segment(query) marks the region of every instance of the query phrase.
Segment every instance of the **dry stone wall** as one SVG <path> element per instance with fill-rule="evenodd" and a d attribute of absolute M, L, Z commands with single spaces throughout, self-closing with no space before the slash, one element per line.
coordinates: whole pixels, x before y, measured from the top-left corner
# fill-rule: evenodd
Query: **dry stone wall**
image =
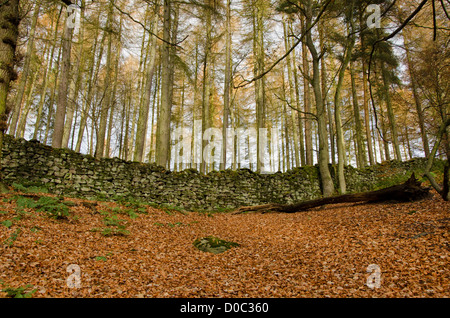
<path fill-rule="evenodd" d="M 91 156 L 81 154 L 65 149 L 53 149 L 34 140 L 16 139 L 6 135 L 4 139 L 2 172 L 5 181 L 10 184 L 17 183 L 24 185 L 43 185 L 52 193 L 91 199 L 97 198 L 110 199 L 129 196 L 148 202 L 171 205 L 193 211 L 200 210 L 230 209 L 244 205 L 254 205 L 272 202 L 281 203 L 289 203 L 318 197 L 321 193 L 321 189 L 318 166 L 296 168 L 283 173 L 265 174 L 255 173 L 247 169 L 216 171 L 203 175 L 191 168 L 180 172 L 172 172 L 154 164 L 146 164 L 135 162 L 129 162 L 116 158 L 98 160 Z M 350 167 L 346 168 L 347 189 L 351 192 L 371 190 L 376 187 L 384 170 L 382 165 L 359 170 Z M 405 175 L 416 168 L 424 166 L 425 162 L 422 158 L 407 162 L 394 162 L 390 165 L 401 175 Z"/>

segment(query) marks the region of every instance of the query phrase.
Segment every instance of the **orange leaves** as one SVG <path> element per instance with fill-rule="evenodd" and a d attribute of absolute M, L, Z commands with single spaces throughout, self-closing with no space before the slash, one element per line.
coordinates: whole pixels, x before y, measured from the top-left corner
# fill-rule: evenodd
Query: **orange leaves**
<path fill-rule="evenodd" d="M 355 205 L 343 204 L 296 214 L 247 214 L 235 215 L 220 213 L 210 216 L 193 212 L 186 215 L 179 213 L 168 213 L 148 207 L 148 214 L 139 214 L 138 218 L 121 214 L 119 218 L 125 220 L 129 236 L 104 236 L 99 232 L 91 232 L 92 228 L 102 226 L 104 215 L 84 207 L 81 200 L 69 199 L 77 204 L 71 207 L 69 220 L 53 220 L 32 212 L 17 220 L 13 202 L 0 202 L 0 225 L 0 244 L 9 238 L 18 228 L 22 231 L 10 247 L 2 245 L 0 251 L 0 279 L 15 289 L 31 283 L 37 291 L 32 297 L 438 297 L 449 296 L 449 246 L 450 204 L 436 196 L 432 199 L 415 203 Z M 237 242 L 240 246 L 219 254 L 205 253 L 198 250 L 192 244 L 196 238 L 213 235 L 229 241 Z M 367 284 L 371 272 L 367 271 L 369 264 L 379 266 L 381 278 L 379 288 L 369 288 Z M 79 266 L 80 288 L 71 288 L 66 284 L 70 273 L 66 269 L 72 264 Z M 108 206 L 111 211 L 119 206 L 115 204 L 98 202 L 97 209 Z M 1 224 L 5 220 L 13 220 L 13 224 L 8 228 Z"/>

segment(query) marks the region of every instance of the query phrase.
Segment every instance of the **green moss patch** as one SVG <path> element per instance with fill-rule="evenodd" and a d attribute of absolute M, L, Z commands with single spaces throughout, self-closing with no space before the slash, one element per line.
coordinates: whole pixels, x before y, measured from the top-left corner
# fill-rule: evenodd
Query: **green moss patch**
<path fill-rule="evenodd" d="M 202 251 L 217 254 L 224 252 L 229 249 L 234 247 L 238 247 L 240 245 L 239 244 L 235 242 L 231 242 L 212 236 L 207 236 L 209 237 L 200 238 L 195 240 L 193 244 L 196 248 Z"/>

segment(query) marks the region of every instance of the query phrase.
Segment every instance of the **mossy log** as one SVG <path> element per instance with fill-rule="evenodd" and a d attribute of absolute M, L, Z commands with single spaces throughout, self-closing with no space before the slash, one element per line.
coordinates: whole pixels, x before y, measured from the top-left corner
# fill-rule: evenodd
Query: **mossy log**
<path fill-rule="evenodd" d="M 292 213 L 304 211 L 316 207 L 332 204 L 358 202 L 372 202 L 395 201 L 405 202 L 423 199 L 429 195 L 430 188 L 421 187 L 421 182 L 417 180 L 414 173 L 413 173 L 407 181 L 401 184 L 374 191 L 360 193 L 339 195 L 291 204 L 281 204 L 271 203 L 263 205 L 253 206 L 247 206 L 241 207 L 234 211 L 233 214 L 238 214 L 248 212 L 263 212 L 261 213 L 271 212 Z"/>

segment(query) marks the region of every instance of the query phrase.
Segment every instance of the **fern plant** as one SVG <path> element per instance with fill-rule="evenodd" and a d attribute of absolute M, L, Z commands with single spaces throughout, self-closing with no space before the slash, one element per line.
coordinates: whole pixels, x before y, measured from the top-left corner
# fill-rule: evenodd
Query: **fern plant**
<path fill-rule="evenodd" d="M 69 209 L 67 205 L 61 202 L 61 200 L 57 198 L 49 197 L 40 197 L 38 201 L 36 202 L 36 206 L 37 212 L 45 212 L 47 213 L 49 217 L 57 219 L 64 219 L 68 218 L 69 214 Z"/>
<path fill-rule="evenodd" d="M 104 236 L 121 235 L 125 236 L 129 234 L 130 232 L 126 230 L 126 225 L 125 223 L 126 221 L 122 219 L 119 219 L 116 214 L 111 215 L 106 212 L 101 213 L 106 215 L 103 220 L 104 225 L 105 224 L 106 228 L 95 228 L 90 231 L 99 232 Z"/>
<path fill-rule="evenodd" d="M 32 298 L 33 294 L 38 290 L 36 289 L 29 290 L 34 286 L 30 284 L 16 288 L 14 288 L 7 286 L 2 280 L 0 283 L 4 286 L 6 285 L 6 287 L 6 288 L 1 289 L 1 291 L 6 293 L 8 298 Z"/>
<path fill-rule="evenodd" d="M 18 196 L 16 202 L 17 212 L 23 212 L 23 209 L 27 208 L 32 209 L 36 209 L 37 212 L 43 212 L 47 213 L 50 218 L 59 219 L 65 219 L 69 217 L 69 209 L 67 205 L 58 198 L 43 196 L 36 201 L 33 199 L 21 196 Z"/>

